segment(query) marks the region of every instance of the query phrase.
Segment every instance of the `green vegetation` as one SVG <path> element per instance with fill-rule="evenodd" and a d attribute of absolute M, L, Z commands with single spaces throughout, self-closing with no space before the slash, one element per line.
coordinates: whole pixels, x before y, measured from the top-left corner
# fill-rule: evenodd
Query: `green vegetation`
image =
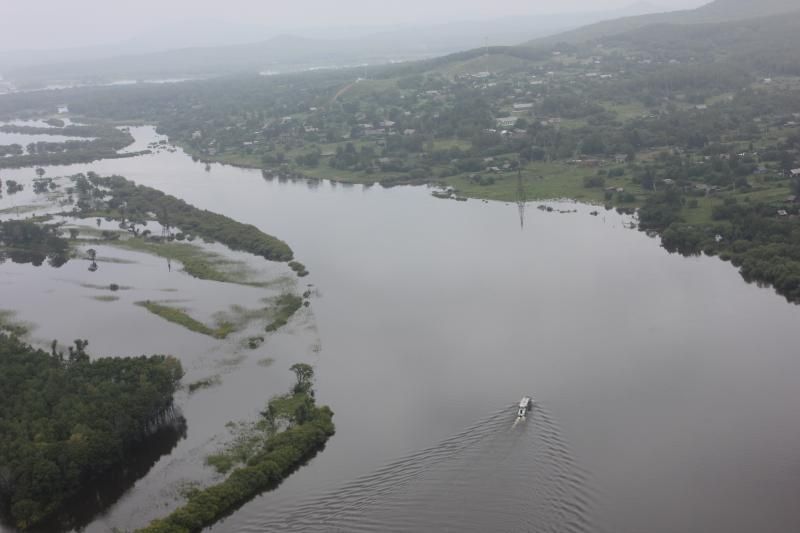
<path fill-rule="evenodd" d="M 285 293 L 278 298 L 276 302 L 276 309 L 273 316 L 272 321 L 266 328 L 266 332 L 273 332 L 286 325 L 291 317 L 303 306 L 303 299 L 299 296 L 289 293 Z"/>
<path fill-rule="evenodd" d="M 97 295 L 92 297 L 94 300 L 102 302 L 111 302 L 118 301 L 119 297 L 118 296 L 110 295 Z"/>
<path fill-rule="evenodd" d="M 208 388 L 216 386 L 221 384 L 221 380 L 220 376 L 217 375 L 199 380 L 189 384 L 187 387 L 188 392 L 191 394 L 199 390 Z"/>
<path fill-rule="evenodd" d="M 247 338 L 247 346 L 251 349 L 256 349 L 260 347 L 264 343 L 265 339 L 263 336 L 255 336 Z"/>
<path fill-rule="evenodd" d="M 214 327 L 210 327 L 203 323 L 196 320 L 187 314 L 184 310 L 148 300 L 149 301 L 137 302 L 136 304 L 146 309 L 152 313 L 168 321 L 182 326 L 192 331 L 219 339 L 225 339 L 227 336 L 235 331 L 235 326 L 228 322 L 220 322 Z"/>
<path fill-rule="evenodd" d="M 41 127 L 10 125 L 1 125 L 0 131 L 4 132 L 41 135 L 60 135 L 76 137 L 86 137 L 86 140 L 69 140 L 62 142 L 48 142 L 42 141 L 28 144 L 26 154 L 21 150 L 12 149 L 9 156 L 0 158 L 0 168 L 19 168 L 38 165 L 63 165 L 92 162 L 97 160 L 137 156 L 145 152 L 118 153 L 118 151 L 132 143 L 134 139 L 129 132 L 111 126 L 99 125 L 71 125 L 63 127 Z"/>
<path fill-rule="evenodd" d="M 292 367 L 298 379 L 291 393 L 270 400 L 260 420 L 254 424 L 232 425 L 237 437 L 224 451 L 209 458 L 208 463 L 222 472 L 228 472 L 239 464 L 223 482 L 205 489 L 192 491 L 188 496 L 187 503 L 163 519 L 153 521 L 148 527 L 141 529 L 139 533 L 186 533 L 197 532 L 211 525 L 264 491 L 275 487 L 297 468 L 324 447 L 327 440 L 334 432 L 333 413 L 327 406 L 316 407 L 312 386 L 313 372 L 310 366 L 300 364 Z"/>
<path fill-rule="evenodd" d="M 303 264 L 297 261 L 289 261 L 288 266 L 300 277 L 306 277 L 309 273 L 306 268 Z"/>
<path fill-rule="evenodd" d="M 156 214 L 157 221 L 169 231 L 177 226 L 185 234 L 196 235 L 208 240 L 219 241 L 234 250 L 245 251 L 272 261 L 290 261 L 293 253 L 286 243 L 262 232 L 254 226 L 240 223 L 228 217 L 194 207 L 181 200 L 152 188 L 137 185 L 119 176 L 102 178 L 91 172 L 87 176 L 79 175 L 75 177 L 76 189 L 80 197 L 77 206 L 84 216 L 95 216 L 99 213 L 105 213 L 124 222 L 129 221 L 133 224 L 149 220 L 152 212 Z"/>
<path fill-rule="evenodd" d="M 244 264 L 233 261 L 213 252 L 204 249 L 200 246 L 193 244 L 161 240 L 154 240 L 143 237 L 132 237 L 125 239 L 120 239 L 108 242 L 113 246 L 154 255 L 182 263 L 186 273 L 195 278 L 206 280 L 257 286 L 264 285 L 257 282 L 248 281 L 249 271 Z"/>
<path fill-rule="evenodd" d="M 41 266 L 46 259 L 51 266 L 60 267 L 69 260 L 69 242 L 58 235 L 57 227 L 37 224 L 29 220 L 11 220 L 4 222 L 0 222 L 0 263 L 9 259 L 17 263 L 31 263 L 36 266 Z"/>
<path fill-rule="evenodd" d="M 6 333 L 16 337 L 25 337 L 29 332 L 29 326 L 15 320 L 16 313 L 14 311 L 4 310 L 0 310 L 0 333 Z"/>
<path fill-rule="evenodd" d="M 85 349 L 88 341 L 76 341 L 66 358 L 63 353 L 46 353 L 23 344 L 15 337 L 0 333 L 0 388 L 3 392 L 3 400 L 0 404 L 0 466 L 0 505 L 17 527 L 24 530 L 34 527 L 53 516 L 71 496 L 114 466 L 126 461 L 135 451 L 135 445 L 145 439 L 153 428 L 174 417 L 172 398 L 182 374 L 181 365 L 176 359 L 162 356 L 131 358 L 106 358 L 90 361 Z"/>

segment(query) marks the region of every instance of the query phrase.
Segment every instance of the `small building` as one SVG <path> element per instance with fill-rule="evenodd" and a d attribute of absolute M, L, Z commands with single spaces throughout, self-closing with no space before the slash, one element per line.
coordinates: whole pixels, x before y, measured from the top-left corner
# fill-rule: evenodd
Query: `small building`
<path fill-rule="evenodd" d="M 515 103 L 517 104 L 513 104 L 513 107 L 514 111 L 527 111 L 533 108 L 534 104 L 532 103 Z"/>
<path fill-rule="evenodd" d="M 511 128 L 515 125 L 517 121 L 517 117 L 502 117 L 496 119 L 496 123 L 498 127 L 503 128 Z"/>
<path fill-rule="evenodd" d="M 57 106 L 57 113 L 60 114 L 65 114 L 69 113 L 69 109 L 67 105 L 61 105 Z"/>

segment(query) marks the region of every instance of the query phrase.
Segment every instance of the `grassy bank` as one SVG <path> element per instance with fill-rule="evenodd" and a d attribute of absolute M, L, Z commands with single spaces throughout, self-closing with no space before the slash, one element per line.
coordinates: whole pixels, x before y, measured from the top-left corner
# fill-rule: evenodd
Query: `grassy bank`
<path fill-rule="evenodd" d="M 273 332 L 286 325 L 291 317 L 303 306 L 303 299 L 298 295 L 287 293 L 280 296 L 276 303 L 276 309 L 271 322 L 266 328 L 266 332 Z"/>
<path fill-rule="evenodd" d="M 146 309 L 152 313 L 168 321 L 182 326 L 192 331 L 219 339 L 225 339 L 227 336 L 235 331 L 235 326 L 228 322 L 220 322 L 214 327 L 210 327 L 203 323 L 193 318 L 182 309 L 165 305 L 150 301 L 136 302 L 136 304 Z"/>
<path fill-rule="evenodd" d="M 254 286 L 264 286 L 264 283 L 249 281 L 249 270 L 244 263 L 231 260 L 193 244 L 174 242 L 162 242 L 150 241 L 143 238 L 130 238 L 110 241 L 104 243 L 117 247 L 158 256 L 163 258 L 180 262 L 183 266 L 183 270 L 192 277 L 205 280 Z"/>

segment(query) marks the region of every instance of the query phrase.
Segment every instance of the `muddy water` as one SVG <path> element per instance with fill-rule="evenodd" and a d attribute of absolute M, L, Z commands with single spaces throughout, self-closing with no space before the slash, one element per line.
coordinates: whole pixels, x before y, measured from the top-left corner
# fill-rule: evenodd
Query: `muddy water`
<path fill-rule="evenodd" d="M 315 348 L 302 322 L 263 348 L 278 359 L 265 370 L 251 356 L 217 387 L 185 401 L 189 436 L 88 530 L 139 527 L 152 515 L 155 500 L 172 507 L 174 486 L 181 478 L 208 479 L 200 458 L 226 419 L 252 416 L 262 399 L 285 388 L 286 368 L 296 359 L 316 364 L 318 399 L 334 407 L 337 432 L 325 450 L 275 491 L 256 499 L 215 527 L 214 531 L 281 531 L 315 520 L 323 532 L 333 497 L 347 510 L 327 529 L 479 531 L 494 523 L 499 531 L 705 532 L 800 531 L 796 494 L 800 486 L 800 423 L 796 329 L 800 312 L 767 289 L 745 284 L 733 268 L 717 259 L 668 256 L 653 239 L 624 227 L 627 220 L 610 212 L 590 217 L 590 206 L 552 204 L 571 214 L 546 213 L 529 204 L 522 231 L 516 204 L 438 201 L 422 188 L 386 189 L 263 179 L 261 172 L 195 163 L 181 151 L 46 170 L 49 176 L 92 169 L 101 174 L 116 173 L 259 227 L 286 240 L 309 269 L 318 293 L 312 307 L 320 344 Z M 42 337 L 81 330 L 98 352 L 131 353 L 179 350 L 203 361 L 228 358 L 226 346 L 211 347 L 150 317 L 139 318 L 137 333 L 120 339 L 113 334 L 125 316 L 106 313 L 99 325 L 88 312 L 63 324 L 44 294 L 36 305 L 25 290 L 8 299 L 4 288 L 2 307 L 23 308 L 22 317 L 39 323 Z M 532 394 L 551 422 L 531 422 L 515 434 L 489 415 L 524 394 Z M 448 456 L 447 443 L 478 423 L 480 441 Z M 424 474 L 393 487 L 397 462 Z M 0 271 L 6 283 L 32 276 L 30 267 L 6 274 L 6 265 Z M 558 427 L 558 445 L 543 445 L 550 426 Z M 30 169 L 1 174 L 28 183 Z M 156 139 L 151 129 L 133 129 L 142 142 Z"/>

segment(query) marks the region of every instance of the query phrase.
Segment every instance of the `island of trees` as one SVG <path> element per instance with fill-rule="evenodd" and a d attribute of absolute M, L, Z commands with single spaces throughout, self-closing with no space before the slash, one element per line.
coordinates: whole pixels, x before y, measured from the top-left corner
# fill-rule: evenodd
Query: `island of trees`
<path fill-rule="evenodd" d="M 91 172 L 86 175 L 75 176 L 75 191 L 78 196 L 76 208 L 79 215 L 85 217 L 105 216 L 121 220 L 126 227 L 152 219 L 154 214 L 157 221 L 167 229 L 180 228 L 182 235 L 194 235 L 210 240 L 219 241 L 234 250 L 245 251 L 272 261 L 287 262 L 292 260 L 293 252 L 285 242 L 263 232 L 254 226 L 241 223 L 223 215 L 197 208 L 179 199 L 152 188 L 136 184 L 120 176 L 101 177 Z M 161 237 L 151 236 L 156 239 Z"/>
<path fill-rule="evenodd" d="M 271 399 L 258 424 L 265 431 L 256 435 L 258 442 L 250 448 L 243 465 L 233 470 L 223 482 L 204 489 L 198 489 L 189 495 L 187 503 L 163 519 L 156 520 L 138 533 L 185 533 L 198 532 L 216 522 L 263 492 L 277 486 L 296 469 L 324 448 L 328 438 L 334 434 L 333 413 L 327 406 L 316 406 L 313 388 L 313 370 L 310 365 L 299 363 L 291 367 L 297 379 L 291 393 Z M 225 460 L 229 467 L 220 469 L 226 473 L 235 459 L 222 457 L 217 463 Z"/>
<path fill-rule="evenodd" d="M 134 141 L 129 131 L 109 125 L 101 124 L 64 126 L 60 127 L 47 127 L 25 126 L 9 124 L 0 126 L 0 132 L 34 135 L 56 135 L 72 137 L 85 138 L 60 142 L 40 141 L 28 144 L 24 150 L 21 145 L 15 144 L 0 147 L 0 168 L 19 168 L 37 165 L 65 165 L 79 163 L 86 163 L 104 159 L 131 157 L 143 154 L 147 151 L 131 152 L 119 152 Z"/>

